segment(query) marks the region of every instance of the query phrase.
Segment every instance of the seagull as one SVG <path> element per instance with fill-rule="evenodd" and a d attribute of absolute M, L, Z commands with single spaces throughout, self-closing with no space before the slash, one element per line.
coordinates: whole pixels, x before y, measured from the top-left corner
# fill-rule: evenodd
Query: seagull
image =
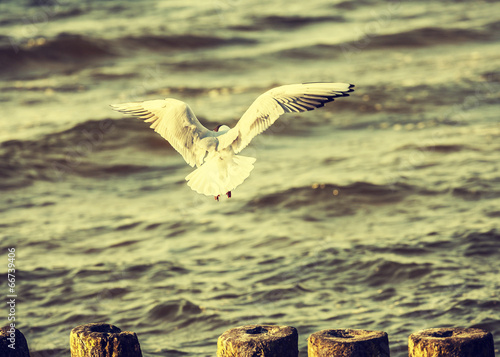
<path fill-rule="evenodd" d="M 110 105 L 114 110 L 135 116 L 147 123 L 176 149 L 190 166 L 198 168 L 185 177 L 189 187 L 200 194 L 213 197 L 218 201 L 221 195 L 225 194 L 230 198 L 231 192 L 247 178 L 254 167 L 255 158 L 238 155 L 251 141 L 254 137 L 266 130 L 282 115 L 288 113 L 310 111 L 321 107 L 339 97 L 349 96 L 349 92 L 354 91 L 354 85 L 346 83 L 311 82 L 310 83 L 283 85 L 269 90 L 259 96 L 247 110 L 232 129 L 226 125 L 219 125 L 211 131 L 201 124 L 189 106 L 182 101 L 170 98 Z"/>

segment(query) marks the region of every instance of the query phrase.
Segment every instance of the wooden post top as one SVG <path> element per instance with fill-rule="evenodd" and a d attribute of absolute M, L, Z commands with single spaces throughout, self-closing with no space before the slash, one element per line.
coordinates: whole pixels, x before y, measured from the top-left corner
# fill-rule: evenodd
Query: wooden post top
<path fill-rule="evenodd" d="M 329 357 L 333 356 L 354 357 L 369 357 L 367 356 L 389 357 L 390 354 L 389 349 L 388 334 L 382 331 L 371 331 L 359 329 L 329 329 L 316 332 L 310 335 L 308 339 L 308 357 Z"/>
<path fill-rule="evenodd" d="M 419 331 L 412 334 L 415 340 L 424 338 L 427 339 L 442 340 L 446 338 L 450 338 L 462 340 L 468 340 L 483 337 L 491 333 L 481 329 L 477 328 L 468 328 L 452 327 L 450 328 L 432 328 Z"/>
<path fill-rule="evenodd" d="M 408 343 L 409 357 L 424 357 L 428 356 L 439 357 L 494 357 L 494 348 L 493 337 L 491 333 L 481 329 L 475 328 L 468 328 L 453 327 L 449 328 L 432 328 L 413 333 L 409 337 Z"/>
<path fill-rule="evenodd" d="M 70 339 L 71 357 L 142 357 L 142 354 L 137 336 L 134 332 L 124 331 L 114 325 L 103 323 L 89 323 L 91 324 L 81 325 L 76 327 L 71 331 Z"/>
<path fill-rule="evenodd" d="M 333 341 L 346 343 L 353 342 L 370 340 L 375 338 L 388 336 L 386 332 L 380 331 L 372 331 L 360 329 L 326 329 L 314 333 L 310 336 L 319 337 L 325 338 Z"/>
<path fill-rule="evenodd" d="M 282 326 L 262 324 L 263 325 L 247 325 L 234 328 L 226 331 L 219 337 L 217 345 L 217 357 L 224 357 L 235 356 L 244 357 L 251 357 L 259 353 L 264 356 L 275 357 L 298 357 L 298 334 L 296 328 L 289 326 Z"/>

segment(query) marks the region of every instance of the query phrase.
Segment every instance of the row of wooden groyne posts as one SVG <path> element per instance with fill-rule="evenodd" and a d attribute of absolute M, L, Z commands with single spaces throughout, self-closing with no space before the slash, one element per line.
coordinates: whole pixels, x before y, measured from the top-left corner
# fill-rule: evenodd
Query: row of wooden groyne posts
<path fill-rule="evenodd" d="M 217 339 L 217 357 L 298 357 L 298 334 L 295 327 L 262 324 L 236 327 L 226 331 Z M 475 328 L 438 328 L 423 330 L 409 335 L 408 350 L 409 357 L 495 357 L 493 337 L 490 332 Z M 388 334 L 381 331 L 370 331 L 358 329 L 332 329 L 319 331 L 310 335 L 308 339 L 308 357 L 390 357 Z M 102 323 L 92 323 L 76 327 L 71 331 L 70 338 L 71 357 L 143 357 L 137 336 L 134 332 L 124 331 L 113 325 Z M 23 334 L 17 329 L 8 326 L 0 329 L 0 357 L 30 357 L 27 341 Z"/>

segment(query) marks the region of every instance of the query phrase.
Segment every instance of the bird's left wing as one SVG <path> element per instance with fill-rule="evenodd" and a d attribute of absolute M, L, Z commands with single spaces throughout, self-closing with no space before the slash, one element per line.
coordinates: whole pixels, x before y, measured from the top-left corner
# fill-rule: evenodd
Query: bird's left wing
<path fill-rule="evenodd" d="M 200 141 L 207 136 L 209 130 L 200 123 L 190 108 L 186 103 L 175 99 L 168 98 L 164 100 L 153 100 L 141 102 L 136 102 L 111 105 L 114 110 L 127 114 L 130 114 L 138 117 L 144 121 L 151 124 L 150 127 L 158 133 L 172 145 L 183 157 L 188 164 L 192 166 L 200 166 L 203 162 L 204 158 L 206 154 L 206 150 L 203 145 L 199 145 Z"/>
<path fill-rule="evenodd" d="M 261 133 L 268 128 L 283 114 L 293 112 L 300 112 L 309 111 L 321 107 L 339 97 L 349 96 L 348 93 L 353 91 L 354 85 L 346 83 L 327 83 L 320 82 L 316 83 L 310 83 L 286 85 L 274 88 L 259 96 L 248 109 L 244 114 L 235 127 L 224 134 L 218 137 L 220 149 L 231 146 L 236 154 L 245 148 L 255 136 Z"/>

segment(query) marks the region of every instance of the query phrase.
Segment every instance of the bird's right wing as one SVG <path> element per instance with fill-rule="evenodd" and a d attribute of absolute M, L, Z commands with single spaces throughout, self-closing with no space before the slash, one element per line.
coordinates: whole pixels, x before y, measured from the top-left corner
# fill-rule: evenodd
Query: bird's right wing
<path fill-rule="evenodd" d="M 202 145 L 198 145 L 201 140 L 208 134 L 209 130 L 200 123 L 190 108 L 186 103 L 175 99 L 168 98 L 164 100 L 153 100 L 141 102 L 136 102 L 111 105 L 114 110 L 127 114 L 136 116 L 148 123 L 151 123 L 151 127 L 172 145 L 183 157 L 188 164 L 192 166 L 200 166 L 203 162 L 207 150 Z"/>
<path fill-rule="evenodd" d="M 346 83 L 328 83 L 319 82 L 315 83 L 310 83 L 286 85 L 274 88 L 259 96 L 248 109 L 244 114 L 235 127 L 224 134 L 218 137 L 219 143 L 219 148 L 223 148 L 231 146 L 236 154 L 245 148 L 255 136 L 259 134 L 268 128 L 283 114 L 291 112 L 300 112 L 309 111 L 321 107 L 339 97 L 349 96 L 348 93 L 353 91 L 354 85 Z"/>

